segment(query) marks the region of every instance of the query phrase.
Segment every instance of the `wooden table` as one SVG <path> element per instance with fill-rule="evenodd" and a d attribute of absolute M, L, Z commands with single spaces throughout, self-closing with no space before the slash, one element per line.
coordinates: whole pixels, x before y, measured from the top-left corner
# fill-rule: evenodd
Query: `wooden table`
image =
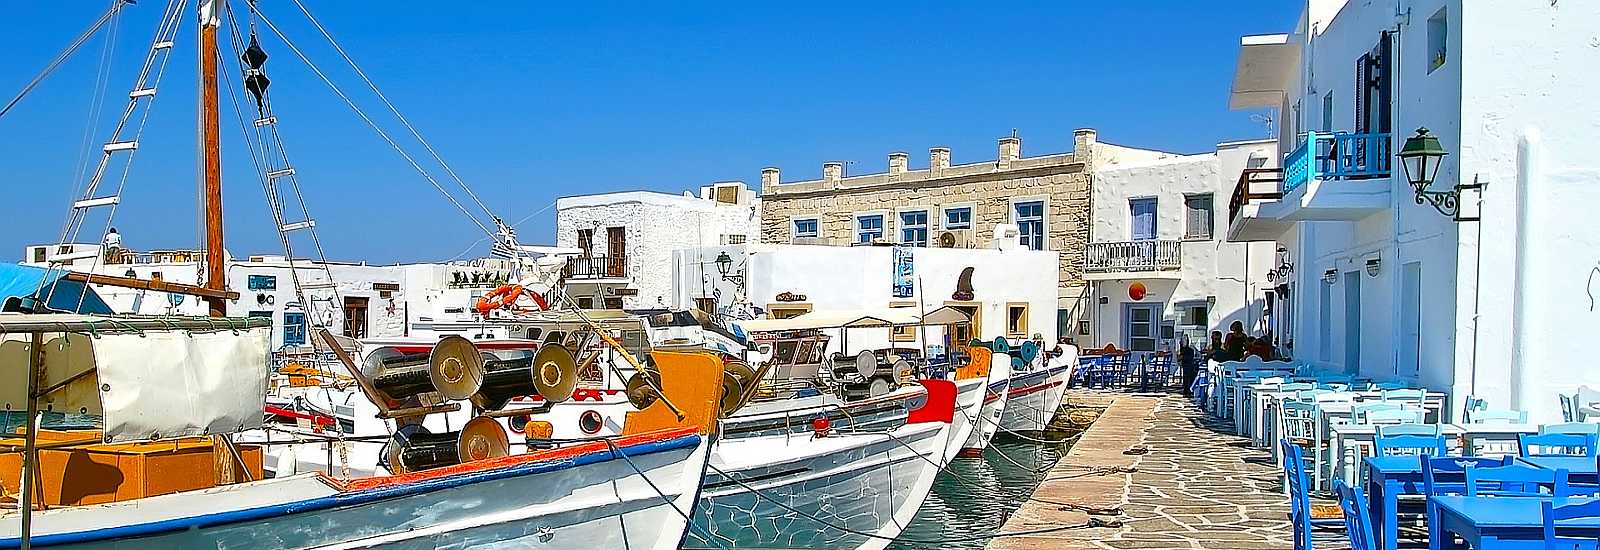
<path fill-rule="evenodd" d="M 1600 483 L 1600 464 L 1595 457 L 1561 456 L 1544 456 L 1540 457 L 1521 457 L 1516 460 L 1520 462 L 1544 469 L 1551 470 L 1563 469 L 1568 471 L 1570 481 L 1589 484 Z"/>
<path fill-rule="evenodd" d="M 1541 503 L 1548 500 L 1558 506 L 1588 503 L 1598 499 L 1592 497 L 1546 498 L 1438 496 L 1429 498 L 1429 549 L 1465 548 L 1452 542 L 1451 533 L 1464 539 L 1467 547 L 1477 550 L 1524 549 L 1539 550 L 1545 549 Z M 1563 537 L 1593 536 L 1600 539 L 1600 518 L 1584 518 L 1558 522 L 1557 526 Z"/>

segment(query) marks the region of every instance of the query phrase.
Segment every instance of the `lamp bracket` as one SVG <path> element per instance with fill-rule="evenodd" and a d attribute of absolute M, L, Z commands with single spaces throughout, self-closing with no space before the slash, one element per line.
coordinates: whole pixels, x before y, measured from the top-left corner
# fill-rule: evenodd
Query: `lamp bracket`
<path fill-rule="evenodd" d="M 1468 190 L 1480 191 L 1487 186 L 1489 182 L 1482 182 L 1475 174 L 1473 184 L 1457 184 L 1449 191 L 1436 191 L 1420 190 L 1415 192 L 1415 202 L 1420 205 L 1427 204 L 1434 208 L 1443 215 L 1448 216 L 1455 222 L 1481 222 L 1481 216 L 1462 216 L 1460 207 L 1461 193 Z"/>

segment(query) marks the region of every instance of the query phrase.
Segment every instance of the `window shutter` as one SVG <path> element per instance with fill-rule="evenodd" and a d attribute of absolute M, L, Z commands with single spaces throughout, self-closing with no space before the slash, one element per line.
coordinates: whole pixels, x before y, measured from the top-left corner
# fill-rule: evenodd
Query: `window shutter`
<path fill-rule="evenodd" d="M 1370 54 L 1364 54 L 1357 61 L 1355 80 L 1354 109 L 1355 122 L 1353 130 L 1357 133 L 1363 133 L 1367 131 L 1366 118 L 1366 104 L 1370 62 Z"/>
<path fill-rule="evenodd" d="M 1375 79 L 1377 83 L 1377 92 L 1379 96 L 1378 106 L 1381 110 L 1379 114 L 1379 127 L 1376 131 L 1382 133 L 1391 132 L 1391 110 L 1393 72 L 1391 68 L 1394 61 L 1392 47 L 1393 42 L 1392 35 L 1389 31 L 1383 31 L 1378 48 Z"/>

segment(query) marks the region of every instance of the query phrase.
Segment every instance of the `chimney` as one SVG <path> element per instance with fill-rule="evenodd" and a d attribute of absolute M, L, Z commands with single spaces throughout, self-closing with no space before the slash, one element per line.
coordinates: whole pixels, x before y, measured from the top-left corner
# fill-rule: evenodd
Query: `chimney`
<path fill-rule="evenodd" d="M 1001 138 L 998 140 L 998 153 L 997 162 L 1000 167 L 1007 167 L 1010 163 L 1019 159 L 1020 155 L 1021 139 L 1014 134 L 1010 136 Z"/>
<path fill-rule="evenodd" d="M 1097 132 L 1093 129 L 1086 128 L 1074 130 L 1074 146 L 1073 155 L 1075 161 L 1086 163 L 1090 169 L 1094 168 L 1093 158 L 1095 146 L 1097 142 Z"/>
<path fill-rule="evenodd" d="M 946 147 L 935 147 L 930 149 L 930 170 L 933 175 L 937 175 L 950 166 L 950 149 Z"/>
<path fill-rule="evenodd" d="M 888 157 L 888 172 L 891 177 L 903 174 L 908 170 L 908 154 L 904 152 L 891 152 Z"/>
<path fill-rule="evenodd" d="M 836 162 L 827 162 L 823 164 L 822 171 L 824 182 L 829 184 L 830 187 L 836 187 L 843 175 L 844 163 L 835 161 Z"/>
<path fill-rule="evenodd" d="M 761 170 L 761 193 L 765 195 L 774 192 L 776 187 L 780 182 L 780 170 L 776 167 L 766 167 Z"/>

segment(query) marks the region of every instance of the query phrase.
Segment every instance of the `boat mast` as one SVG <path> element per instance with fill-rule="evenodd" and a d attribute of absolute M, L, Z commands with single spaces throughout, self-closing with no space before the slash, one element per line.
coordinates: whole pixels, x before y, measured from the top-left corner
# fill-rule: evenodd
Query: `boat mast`
<path fill-rule="evenodd" d="M 218 94 L 218 55 L 217 34 L 220 23 L 220 2 L 216 0 L 202 0 L 199 4 L 199 74 L 200 92 L 199 123 L 201 138 L 202 173 L 204 194 L 205 255 L 205 288 L 216 291 L 225 291 L 226 281 L 223 235 Z M 225 317 L 225 300 L 217 297 L 205 297 L 211 317 Z"/>

